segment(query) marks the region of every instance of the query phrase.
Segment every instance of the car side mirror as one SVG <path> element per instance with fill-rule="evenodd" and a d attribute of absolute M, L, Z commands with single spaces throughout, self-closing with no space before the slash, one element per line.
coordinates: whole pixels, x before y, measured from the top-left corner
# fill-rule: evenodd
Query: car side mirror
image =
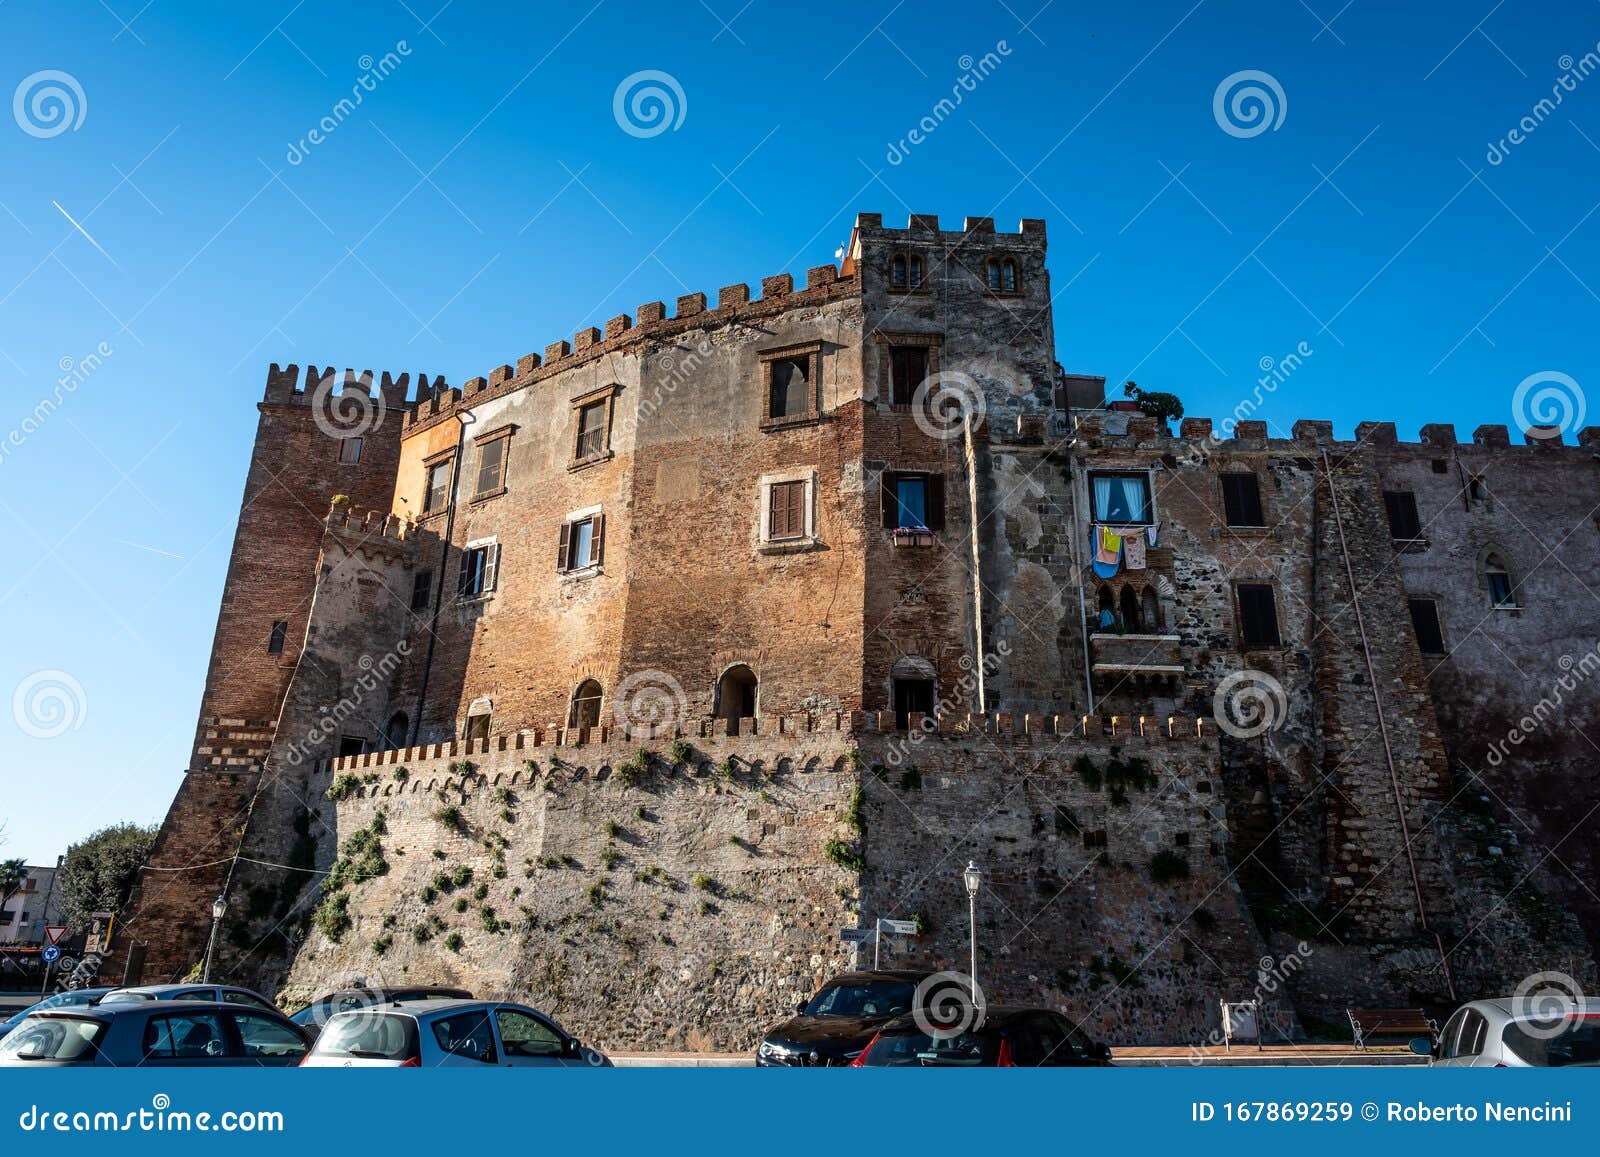
<path fill-rule="evenodd" d="M 563 1045 L 563 1055 L 569 1057 L 578 1057 L 582 1055 L 582 1043 L 576 1038 L 569 1037 L 564 1040 Z"/>
<path fill-rule="evenodd" d="M 1437 1052 L 1437 1046 L 1431 1037 L 1418 1037 L 1410 1040 L 1409 1047 L 1414 1054 L 1425 1056 L 1435 1056 Z"/>
<path fill-rule="evenodd" d="M 807 1008 L 807 1002 L 803 1001 L 796 1004 L 795 1010 L 797 1014 L 804 1015 Z"/>

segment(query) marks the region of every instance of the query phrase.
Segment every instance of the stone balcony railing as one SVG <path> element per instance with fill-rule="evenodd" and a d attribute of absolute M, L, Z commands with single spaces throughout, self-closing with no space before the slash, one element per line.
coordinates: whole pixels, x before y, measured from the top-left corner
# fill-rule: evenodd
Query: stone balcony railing
<path fill-rule="evenodd" d="M 1170 634 L 1097 632 L 1090 635 L 1094 673 L 1116 675 L 1182 676 L 1185 672 L 1180 636 Z"/>

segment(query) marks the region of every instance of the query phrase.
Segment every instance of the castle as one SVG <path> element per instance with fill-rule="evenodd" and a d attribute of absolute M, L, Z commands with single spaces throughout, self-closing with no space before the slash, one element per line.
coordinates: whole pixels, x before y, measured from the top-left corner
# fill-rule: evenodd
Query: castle
<path fill-rule="evenodd" d="M 190 760 L 107 969 L 151 982 L 186 975 L 205 954 L 213 896 L 225 898 L 213 975 L 301 997 L 354 980 L 446 982 L 536 1001 L 596 1044 L 741 1048 L 829 972 L 873 958 L 839 931 L 913 919 L 921 932 L 879 944 L 883 963 L 958 968 L 968 957 L 964 863 L 982 866 L 977 972 L 991 999 L 1052 1003 L 1112 1041 L 1200 1039 L 1216 1025 L 1218 999 L 1248 999 L 1272 961 L 1271 1012 L 1286 1033 L 1336 1021 L 1343 1007 L 1505 995 L 1529 972 L 1559 970 L 1596 992 L 1597 763 L 1587 739 L 1600 640 L 1584 578 L 1596 565 L 1599 431 L 1536 430 L 1514 447 L 1504 426 L 1427 426 L 1415 444 L 1372 422 L 1346 442 L 1315 420 L 1272 438 L 1263 420 L 1165 422 L 1103 399 L 1105 382 L 1057 366 L 1044 222 L 1002 233 L 985 217 L 952 230 L 921 214 L 899 229 L 861 213 L 841 263 L 719 290 L 646 305 L 467 382 L 271 367 Z"/>

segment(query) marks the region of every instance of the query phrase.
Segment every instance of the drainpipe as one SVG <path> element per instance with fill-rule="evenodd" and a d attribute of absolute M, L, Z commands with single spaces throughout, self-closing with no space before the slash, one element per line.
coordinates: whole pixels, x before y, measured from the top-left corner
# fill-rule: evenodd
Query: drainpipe
<path fill-rule="evenodd" d="M 966 461 L 971 535 L 974 627 L 976 650 L 974 666 L 978 715 L 987 714 L 986 674 L 983 650 L 985 637 L 984 628 L 979 533 L 980 521 L 979 516 L 976 450 L 970 413 L 963 407 L 963 428 L 964 456 Z"/>
<path fill-rule="evenodd" d="M 458 423 L 458 435 L 452 468 L 446 521 L 438 564 L 439 576 L 429 623 L 429 637 L 420 684 L 416 719 L 412 727 L 409 747 L 417 747 L 422 724 L 430 675 L 437 639 L 437 624 L 446 589 L 447 563 L 457 504 L 457 489 L 464 448 L 465 429 L 469 421 L 458 411 L 453 415 Z"/>
<path fill-rule="evenodd" d="M 1423 931 L 1431 934 L 1439 951 L 1442 968 L 1451 999 L 1456 1000 L 1456 992 L 1441 937 L 1428 924 L 1419 877 L 1411 843 L 1411 839 L 1387 724 L 1377 681 L 1357 585 L 1347 550 L 1340 505 L 1327 451 L 1323 449 L 1321 454 L 1324 471 L 1327 479 L 1340 549 L 1352 595 L 1352 602 L 1382 741 L 1409 870 L 1419 922 Z"/>

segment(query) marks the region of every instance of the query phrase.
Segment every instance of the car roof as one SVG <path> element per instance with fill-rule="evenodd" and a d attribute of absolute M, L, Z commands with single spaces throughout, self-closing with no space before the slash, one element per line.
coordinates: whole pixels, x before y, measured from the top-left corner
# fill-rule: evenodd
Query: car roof
<path fill-rule="evenodd" d="M 441 994 L 435 999 L 475 1000 L 467 990 L 448 985 L 415 984 L 411 985 L 353 987 L 330 991 L 310 1002 L 317 1005 L 347 995 L 373 995 L 387 999 L 414 993 L 434 993 Z"/>
<path fill-rule="evenodd" d="M 1538 995 L 1525 998 L 1489 998 L 1468 1002 L 1464 1007 L 1475 1008 L 1479 1010 L 1490 1009 L 1509 1019 L 1550 1019 L 1544 1015 L 1560 1007 L 1560 1015 L 1600 1013 L 1600 1004 L 1580 997 L 1576 999 L 1567 998 L 1552 1006 L 1545 1003 Z"/>
<path fill-rule="evenodd" d="M 518 1002 L 480 999 L 448 998 L 433 998 L 425 1000 L 409 1001 L 386 1008 L 379 1006 L 343 1011 L 330 1018 L 329 1023 L 341 1018 L 370 1016 L 377 1012 L 387 1012 L 417 1019 L 454 1011 L 467 1011 L 505 1007 L 521 1009 L 531 1008 Z M 549 1014 L 539 1013 L 547 1018 Z"/>
<path fill-rule="evenodd" d="M 54 1018 L 109 1018 L 142 1014 L 166 1016 L 191 1011 L 212 1011 L 225 1010 L 230 1012 L 262 1014 L 268 1010 L 219 1001 L 195 1000 L 177 1000 L 173 1001 L 146 1001 L 110 1004 L 103 1003 L 83 1008 L 55 1008 L 42 1010 L 32 1015 Z"/>
<path fill-rule="evenodd" d="M 925 979 L 932 974 L 925 971 L 907 970 L 868 970 L 838 974 L 825 982 L 825 986 L 834 985 L 841 983 L 864 982 L 887 980 L 917 982 Z"/>

